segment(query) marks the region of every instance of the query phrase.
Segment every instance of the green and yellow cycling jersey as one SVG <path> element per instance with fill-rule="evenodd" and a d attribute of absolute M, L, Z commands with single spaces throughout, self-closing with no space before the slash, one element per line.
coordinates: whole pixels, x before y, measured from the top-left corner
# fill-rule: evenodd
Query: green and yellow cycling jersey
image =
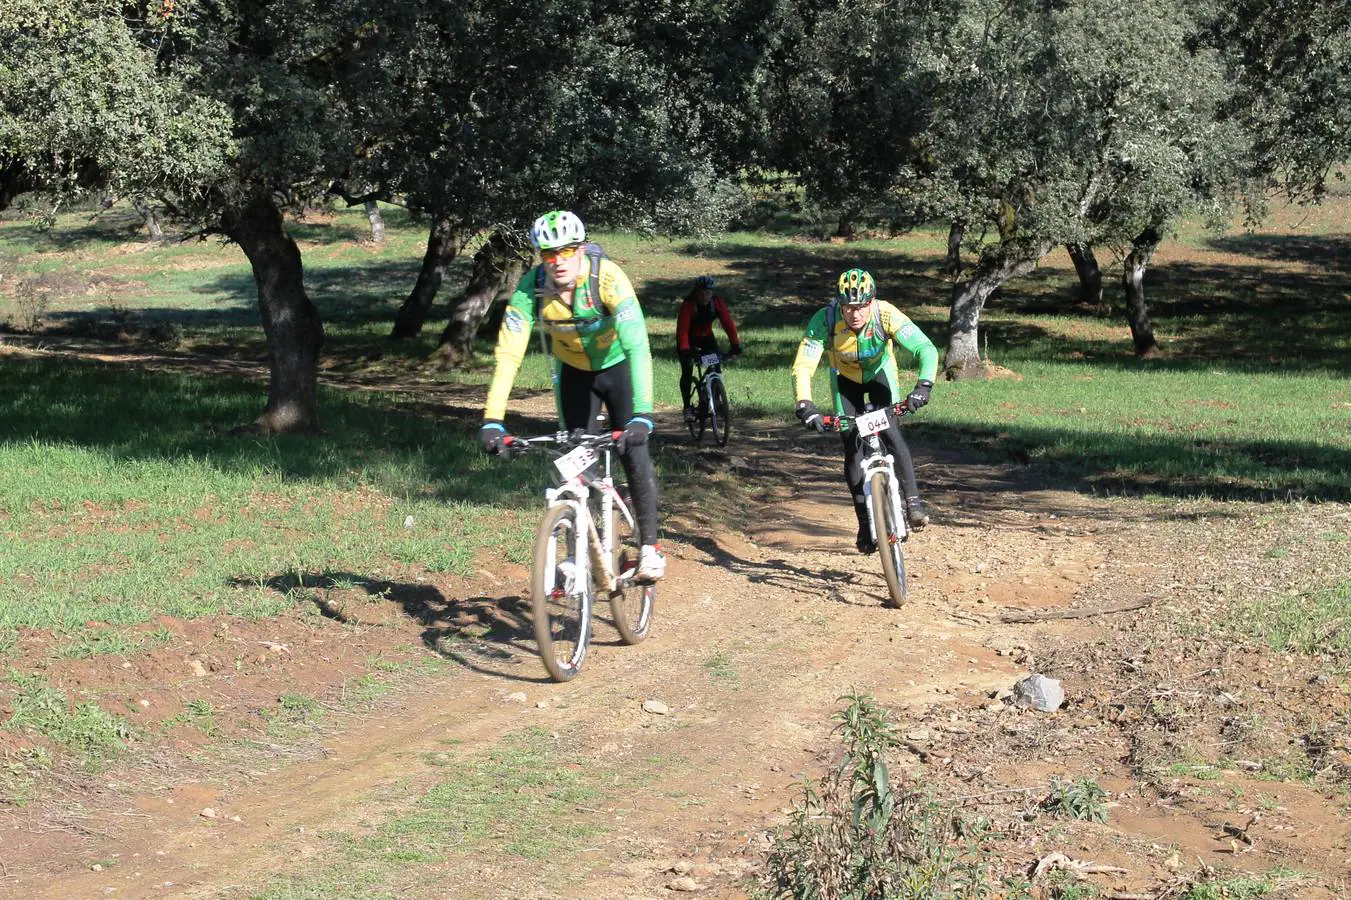
<path fill-rule="evenodd" d="M 562 291 L 546 276 L 541 279 L 538 266 L 530 268 L 519 280 L 504 314 L 496 346 L 496 369 L 486 398 L 485 419 L 503 419 L 508 397 L 536 322 L 537 292 L 540 324 L 549 338 L 556 361 L 583 371 L 601 371 L 627 359 L 630 363 L 635 415 L 652 413 L 652 365 L 645 320 L 629 278 L 617 264 L 605 257 L 599 260 L 599 297 L 592 297 L 586 267 L 572 291 Z"/>
<path fill-rule="evenodd" d="M 893 341 L 908 350 L 919 362 L 919 379 L 932 381 L 936 378 L 938 354 L 933 342 L 905 315 L 889 302 L 877 301 L 872 316 L 858 333 L 849 328 L 841 311 L 833 304 L 818 311 L 809 321 L 792 366 L 797 401 L 812 400 L 811 381 L 823 354 L 827 356 L 831 371 L 831 385 L 834 405 L 837 415 L 843 412 L 836 381 L 839 376 L 861 384 L 881 379 L 891 387 L 892 396 L 899 399 L 906 393 L 900 389 L 896 360 L 892 347 Z"/>

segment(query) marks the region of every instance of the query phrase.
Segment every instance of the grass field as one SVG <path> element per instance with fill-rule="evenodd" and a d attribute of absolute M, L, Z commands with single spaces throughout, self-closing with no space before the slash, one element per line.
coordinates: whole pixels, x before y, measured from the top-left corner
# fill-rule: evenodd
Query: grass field
<path fill-rule="evenodd" d="M 169 615 L 269 615 L 288 599 L 267 587 L 277 578 L 357 578 L 403 566 L 468 573 L 478 554 L 524 561 L 544 473 L 534 461 L 502 468 L 476 453 L 474 414 L 438 419 L 419 404 L 415 387 L 395 394 L 325 388 L 320 399 L 325 433 L 318 438 L 244 439 L 226 433 L 258 412 L 265 401 L 259 381 L 188 364 L 177 373 L 40 354 L 0 356 L 0 629 L 51 628 L 69 636 L 90 622 L 121 628 Z M 909 432 L 922 444 L 959 446 L 1036 466 L 1049 481 L 1086 490 L 1243 499 L 1351 500 L 1351 196 L 1341 193 L 1320 209 L 1282 209 L 1266 231 L 1215 236 L 1188 225 L 1161 250 L 1148 279 L 1151 306 L 1165 356 L 1137 361 L 1120 316 L 1074 306 L 1073 269 L 1062 255 L 1000 292 L 984 319 L 989 356 L 1018 377 L 979 383 L 941 384 Z M 48 232 L 15 218 L 0 222 L 0 315 L 20 324 L 38 308 L 44 322 L 15 342 L 58 347 L 122 335 L 121 344 L 198 359 L 259 360 L 264 352 L 251 274 L 239 249 L 213 241 L 144 243 L 128 209 L 67 214 Z M 673 336 L 676 304 L 695 274 L 713 273 L 741 321 L 746 354 L 728 376 L 735 411 L 791 424 L 789 364 L 802 326 L 844 266 L 862 263 L 942 347 L 946 323 L 939 231 L 921 231 L 894 240 L 831 244 L 767 234 L 735 234 L 696 244 L 601 235 L 602 243 L 633 277 L 650 320 L 659 405 L 678 405 Z M 388 243 L 377 248 L 361 241 L 366 223 L 358 212 L 327 213 L 296 224 L 309 290 L 326 321 L 325 370 L 398 376 L 431 350 L 443 323 L 431 320 L 420 339 L 393 345 L 384 336 L 416 273 L 426 235 L 391 208 Z M 490 374 L 489 342 L 472 366 L 437 377 L 449 384 L 482 385 Z M 517 382 L 520 389 L 546 387 L 544 360 L 532 353 Z M 660 453 L 665 481 L 676 484 L 691 471 L 684 453 Z M 463 264 L 449 278 L 447 294 L 466 272 Z"/>

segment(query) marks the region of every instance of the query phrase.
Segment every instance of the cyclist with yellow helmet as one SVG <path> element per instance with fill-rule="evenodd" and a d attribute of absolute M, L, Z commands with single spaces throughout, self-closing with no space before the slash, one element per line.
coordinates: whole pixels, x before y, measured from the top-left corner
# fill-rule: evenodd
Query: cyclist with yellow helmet
<path fill-rule="evenodd" d="M 864 269 L 852 268 L 839 275 L 836 299 L 810 319 L 793 363 L 797 417 L 808 428 L 823 433 L 826 424 L 812 399 L 812 378 L 824 353 L 831 368 L 831 387 L 835 414 L 853 417 L 864 411 L 867 403 L 878 409 L 904 402 L 912 412 L 927 404 L 937 371 L 938 353 L 930 339 L 894 305 L 877 299 L 874 278 Z M 912 458 L 895 418 L 882 436 L 896 462 L 904 487 L 907 520 L 912 528 L 923 528 L 929 521 L 921 503 Z M 878 550 L 869 526 L 857 444 L 852 433 L 842 433 L 845 458 L 845 473 L 859 525 L 856 549 L 865 554 Z M 919 380 L 907 395 L 902 395 L 893 343 L 901 346 L 919 361 Z"/>
<path fill-rule="evenodd" d="M 555 395 L 562 428 L 594 432 L 601 406 L 605 405 L 612 427 L 624 429 L 616 445 L 630 486 L 642 546 L 635 581 L 652 582 L 664 576 L 665 560 L 658 546 L 657 485 L 647 443 L 653 427 L 652 365 L 645 319 L 629 278 L 617 264 L 602 255 L 594 244 L 587 244 L 583 222 L 570 211 L 552 211 L 535 220 L 530 237 L 543 262 L 524 273 L 510 299 L 500 327 L 495 354 L 496 366 L 487 396 L 480 439 L 486 453 L 507 457 L 511 440 L 503 422 L 509 394 L 536 323 L 544 330 L 552 347 Z"/>

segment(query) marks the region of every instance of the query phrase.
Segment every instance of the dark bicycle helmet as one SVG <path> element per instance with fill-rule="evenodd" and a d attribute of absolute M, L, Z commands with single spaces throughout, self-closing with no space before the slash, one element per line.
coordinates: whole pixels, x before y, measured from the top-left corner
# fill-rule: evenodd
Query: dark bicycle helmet
<path fill-rule="evenodd" d="M 706 289 L 710 290 L 714 288 L 715 284 L 715 280 L 712 276 L 706 275 L 701 275 L 694 280 L 694 288 L 701 290 Z"/>

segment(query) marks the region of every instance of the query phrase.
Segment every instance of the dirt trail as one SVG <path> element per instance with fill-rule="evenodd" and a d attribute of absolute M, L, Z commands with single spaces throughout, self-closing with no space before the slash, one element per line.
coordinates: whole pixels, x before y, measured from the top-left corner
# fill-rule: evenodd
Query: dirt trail
<path fill-rule="evenodd" d="M 976 624 L 993 605 L 1068 605 L 1106 551 L 1090 536 L 1041 534 L 1031 530 L 1051 513 L 1002 509 L 1003 528 L 986 523 L 1007 501 L 987 491 L 1007 486 L 1007 473 L 996 468 L 929 462 L 927 474 L 937 522 L 907 547 L 914 580 L 910 605 L 899 611 L 880 606 L 885 587 L 875 560 L 852 553 L 852 516 L 839 484 L 833 444 L 792 450 L 778 427 L 768 427 L 724 453 L 707 452 L 712 466 L 782 467 L 792 486 L 776 506 L 759 509 L 745 536 L 708 532 L 677 518 L 668 528 L 672 571 L 661 591 L 656 633 L 639 648 L 621 647 L 605 624 L 583 676 L 569 685 L 548 684 L 527 646 L 475 656 L 476 669 L 439 680 L 372 720 L 355 722 L 325 742 L 323 758 L 213 783 L 190 783 L 135 800 L 141 817 L 122 822 L 106 839 L 91 835 L 80 859 L 56 860 L 52 880 L 29 874 L 10 883 L 23 894 L 58 897 L 154 893 L 230 894 L 315 852 L 315 833 L 359 824 L 382 788 L 429 770 L 425 758 L 454 741 L 458 754 L 489 747 L 507 731 L 533 725 L 579 736 L 582 749 L 602 760 L 669 752 L 675 759 L 623 815 L 622 839 L 648 862 L 622 865 L 603 849 L 591 860 L 559 861 L 574 877 L 581 861 L 591 895 L 632 896 L 660 887 L 661 871 L 649 862 L 681 857 L 696 846 L 734 861 L 769 815 L 789 802 L 795 780 L 817 772 L 838 696 L 854 689 L 869 691 L 891 707 L 970 702 L 1012 682 L 1022 669 L 982 644 L 991 631 Z M 995 580 L 971 574 L 977 558 L 989 565 L 1005 558 L 1023 575 Z M 503 871 L 500 883 L 483 883 L 483 896 L 527 888 L 525 871 Z M 114 857 L 122 861 L 108 871 L 93 872 L 77 861 Z M 672 714 L 656 718 L 640 708 L 649 697 L 666 703 Z M 731 864 L 704 877 L 729 883 L 744 865 Z M 1041 570 L 1048 553 L 1059 563 L 1049 574 Z M 214 821 L 198 815 L 203 806 L 220 811 Z M 724 672 L 710 674 L 707 661 L 716 658 Z M 535 872 L 539 886 L 553 881 L 547 873 Z M 503 698 L 524 690 L 525 704 Z"/>
<path fill-rule="evenodd" d="M 622 647 L 605 621 L 582 677 L 564 686 L 547 682 L 528 642 L 485 641 L 469 650 L 464 669 L 418 682 L 371 716 L 353 717 L 325 739 L 318 759 L 221 767 L 217 777 L 169 781 L 164 789 L 118 798 L 134 815 L 105 815 L 38 866 L 10 861 L 4 886 L 14 896 L 246 896 L 270 877 L 325 862 L 325 832 L 363 832 L 444 774 L 434 761 L 451 745 L 457 760 L 494 748 L 506 734 L 533 726 L 545 730 L 582 758 L 644 776 L 577 818 L 609 829 L 587 846 L 545 861 L 451 854 L 445 896 L 670 896 L 671 866 L 685 859 L 703 895 L 741 896 L 743 879 L 761 861 L 765 834 L 796 795 L 802 777 L 817 777 L 831 759 L 830 717 L 845 692 L 864 690 L 895 711 L 919 761 L 979 786 L 995 771 L 919 734 L 938 730 L 957 744 L 985 739 L 976 717 L 987 716 L 991 735 L 1048 726 L 1068 735 L 1077 727 L 1069 712 L 1036 720 L 989 700 L 1036 665 L 1027 648 L 1057 636 L 1084 643 L 1102 634 L 1100 622 L 1001 625 L 998 614 L 1009 609 L 1049 609 L 1164 590 L 1173 575 L 1139 552 L 1140 526 L 1166 509 L 1048 490 L 1026 481 L 1016 466 L 980 464 L 919 449 L 917 456 L 935 522 L 906 546 L 912 598 L 903 610 L 882 608 L 884 586 L 876 560 L 852 552 L 852 515 L 843 496 L 836 447 L 769 424 L 750 425 L 726 452 L 703 450 L 696 458 L 712 471 L 779 472 L 783 482 L 747 507 L 742 533 L 685 515 L 668 519 L 669 578 L 661 588 L 654 634 L 638 648 Z M 1220 865 L 1224 847 L 1207 848 L 1199 812 L 1185 822 L 1123 799 L 1121 841 L 1170 845 L 1187 829 L 1203 832 L 1183 843 L 1193 855 Z M 1061 767 L 1042 749 L 1017 762 L 1039 783 Z M 1120 764 L 1115 751 L 1088 738 L 1077 743 L 1108 772 Z M 1132 861 L 1137 881 L 1168 872 L 1143 849 Z M 668 716 L 642 711 L 647 698 L 667 704 Z M 117 864 L 94 872 L 90 860 L 112 860 Z"/>

